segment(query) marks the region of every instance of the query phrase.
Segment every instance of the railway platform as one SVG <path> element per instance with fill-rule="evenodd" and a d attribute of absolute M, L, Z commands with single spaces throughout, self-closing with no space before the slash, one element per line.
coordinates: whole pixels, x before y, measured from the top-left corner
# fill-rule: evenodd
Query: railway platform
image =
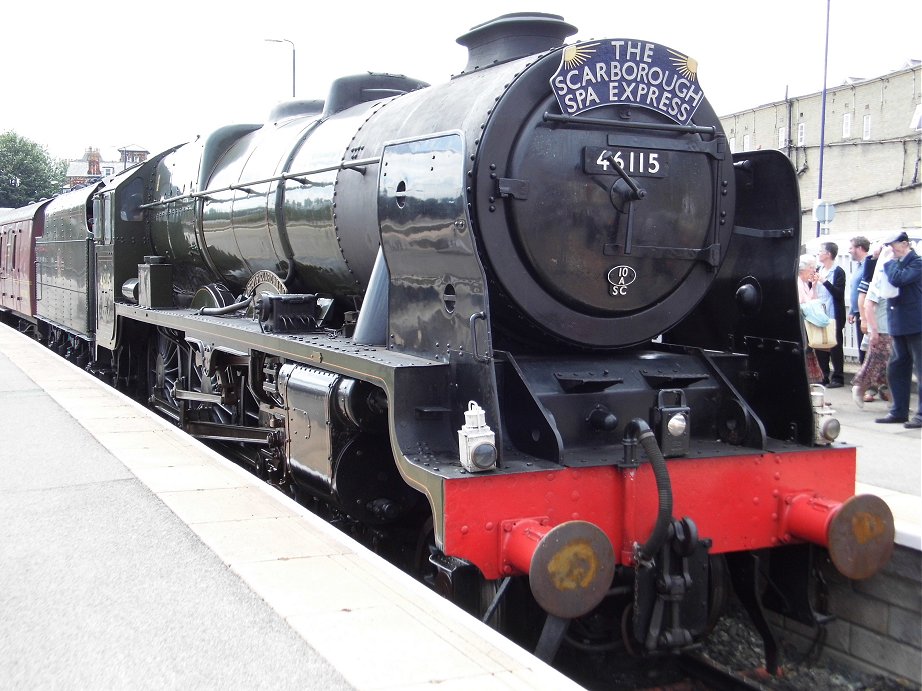
<path fill-rule="evenodd" d="M 575 689 L 573 682 L 450 604 L 272 488 L 140 406 L 14 330 L 0 324 L 0 677 L 5 688 L 158 688 L 441 689 Z M 894 512 L 903 568 L 916 573 L 922 547 L 922 443 L 919 431 L 872 422 L 886 407 L 878 401 L 858 410 L 846 388 L 827 391 L 827 399 L 844 426 L 840 440 L 858 447 L 858 491 L 882 495 Z M 842 650 L 851 656 L 868 622 L 849 623 Z M 889 654 L 902 644 L 910 670 L 916 663 L 919 645 L 884 638 Z M 909 616 L 918 621 L 919 580 L 910 574 Z M 891 611 L 905 611 L 905 590 L 895 593 Z M 856 599 L 875 595 L 873 585 L 853 592 Z"/>
<path fill-rule="evenodd" d="M 425 689 L 577 689 L 573 682 L 348 538 L 294 502 L 143 408 L 5 325 L 0 325 L 0 674 L 6 689 L 70 688 Z"/>

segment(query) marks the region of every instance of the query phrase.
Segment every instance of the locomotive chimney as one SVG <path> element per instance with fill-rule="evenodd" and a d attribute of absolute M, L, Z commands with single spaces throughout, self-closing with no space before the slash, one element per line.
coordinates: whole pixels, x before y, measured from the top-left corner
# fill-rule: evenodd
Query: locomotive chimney
<path fill-rule="evenodd" d="M 506 14 L 474 27 L 467 33 L 457 39 L 457 43 L 468 48 L 468 62 L 464 71 L 468 72 L 554 48 L 563 44 L 565 38 L 575 33 L 578 28 L 566 22 L 558 15 L 542 13 L 512 13 Z"/>

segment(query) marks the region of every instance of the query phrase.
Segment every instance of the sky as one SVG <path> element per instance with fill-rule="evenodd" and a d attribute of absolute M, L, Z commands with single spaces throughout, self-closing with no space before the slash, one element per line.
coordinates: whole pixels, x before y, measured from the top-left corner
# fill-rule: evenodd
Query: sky
<path fill-rule="evenodd" d="M 88 146 L 115 153 L 119 147 L 136 145 L 155 153 L 227 124 L 263 122 L 274 104 L 291 97 L 293 46 L 264 39 L 287 39 L 295 44 L 297 97 L 323 99 L 333 78 L 370 71 L 398 73 L 433 83 L 446 81 L 466 65 L 466 50 L 454 40 L 477 24 L 509 12 L 535 11 L 559 14 L 580 30 L 567 42 L 604 38 L 634 38 L 665 44 L 698 60 L 698 81 L 718 114 L 725 115 L 782 99 L 817 92 L 823 89 L 827 0 L 723 0 L 545 1 L 465 0 L 461 3 L 414 0 L 384 3 L 283 0 L 245 4 L 237 0 L 126 0 L 102 5 L 49 0 L 22 0 L 5 6 L 0 73 L 0 133 L 10 130 L 43 146 L 55 158 L 80 158 Z M 836 86 L 853 77 L 874 77 L 903 67 L 910 58 L 922 59 L 922 3 L 903 0 L 830 0 L 827 86 Z"/>

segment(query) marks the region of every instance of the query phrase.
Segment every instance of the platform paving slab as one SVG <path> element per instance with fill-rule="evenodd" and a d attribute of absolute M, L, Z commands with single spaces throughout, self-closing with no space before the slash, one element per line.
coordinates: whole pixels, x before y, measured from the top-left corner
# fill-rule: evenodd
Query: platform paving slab
<path fill-rule="evenodd" d="M 12 680 L 12 687 L 157 688 L 183 686 L 192 688 L 409 689 L 575 689 L 579 686 L 346 537 L 302 507 L 135 403 L 5 326 L 0 328 L 0 610 L 13 615 L 0 620 L 0 678 Z"/>

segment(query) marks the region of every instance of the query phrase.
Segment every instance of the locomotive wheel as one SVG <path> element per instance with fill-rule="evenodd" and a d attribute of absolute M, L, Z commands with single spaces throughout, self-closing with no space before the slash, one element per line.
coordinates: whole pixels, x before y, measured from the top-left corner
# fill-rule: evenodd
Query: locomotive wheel
<path fill-rule="evenodd" d="M 721 618 L 725 614 L 728 604 L 732 587 L 729 571 L 726 559 L 723 554 L 713 555 L 709 558 L 708 618 L 708 624 L 702 638 L 709 636 Z"/>
<path fill-rule="evenodd" d="M 180 364 L 180 352 L 176 333 L 165 329 L 158 329 L 156 342 L 149 347 L 148 354 L 148 390 L 150 403 L 158 410 L 175 419 L 179 418 L 179 405 L 173 394 L 178 380 L 181 375 Z"/>
<path fill-rule="evenodd" d="M 597 653 L 625 649 L 620 624 L 619 606 L 623 608 L 625 600 L 609 598 L 593 611 L 583 616 L 572 620 L 563 644 L 583 651 Z"/>

